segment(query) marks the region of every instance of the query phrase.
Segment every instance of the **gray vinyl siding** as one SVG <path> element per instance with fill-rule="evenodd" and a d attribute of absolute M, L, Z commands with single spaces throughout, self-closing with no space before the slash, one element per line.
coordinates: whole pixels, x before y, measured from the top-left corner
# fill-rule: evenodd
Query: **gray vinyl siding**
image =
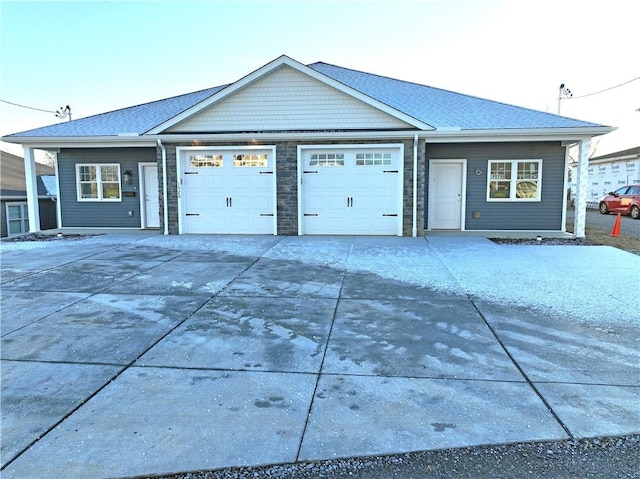
<path fill-rule="evenodd" d="M 562 230 L 562 213 L 564 193 L 565 165 L 565 150 L 559 142 L 529 143 L 479 143 L 457 144 L 426 144 L 426 166 L 428 175 L 429 159 L 467 159 L 466 209 L 465 213 L 466 230 Z M 542 159 L 542 171 L 541 202 L 490 202 L 486 201 L 487 189 L 487 169 L 489 160 L 513 160 L 516 159 Z M 425 191 L 425 201 L 428 202 L 428 191 Z M 428 203 L 424 216 L 428 218 Z M 479 214 L 479 218 L 474 218 L 474 212 Z M 476 176 L 476 170 L 482 173 Z"/>
<path fill-rule="evenodd" d="M 82 149 L 63 149 L 58 155 L 58 163 L 60 183 L 59 201 L 61 201 L 62 223 L 63 227 L 100 227 L 123 228 L 140 228 L 141 224 L 140 214 L 139 181 L 138 162 L 156 162 L 156 148 L 107 148 L 103 149 L 91 148 Z M 76 164 L 91 164 L 100 163 L 119 164 L 121 176 L 126 170 L 131 170 L 133 177 L 130 185 L 121 184 L 122 192 L 135 192 L 135 197 L 122 197 L 122 201 L 116 202 L 81 202 L 77 200 L 76 173 Z M 133 216 L 129 216 L 129 211 L 133 211 Z"/>
<path fill-rule="evenodd" d="M 55 201 L 52 199 L 39 199 L 40 229 L 43 230 L 53 229 L 57 228 L 56 205 Z M 28 200 L 26 198 L 20 198 L 8 200 L 2 200 L 0 203 L 0 237 L 7 237 L 8 235 L 6 211 L 6 203 L 24 203 Z"/>

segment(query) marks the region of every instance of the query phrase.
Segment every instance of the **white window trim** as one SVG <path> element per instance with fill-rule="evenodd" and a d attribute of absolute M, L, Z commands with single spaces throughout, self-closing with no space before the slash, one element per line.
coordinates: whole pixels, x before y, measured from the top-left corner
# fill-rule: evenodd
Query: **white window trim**
<path fill-rule="evenodd" d="M 5 205 L 7 235 L 7 237 L 14 236 L 24 234 L 29 232 L 29 224 L 30 218 L 25 218 L 24 216 L 25 208 L 27 211 L 27 217 L 28 215 L 28 202 L 7 202 Z M 9 213 L 10 207 L 15 207 L 20 205 L 21 209 L 21 216 L 20 220 L 21 224 L 21 231 L 17 233 L 10 233 L 10 221 L 18 221 L 16 220 L 10 220 Z"/>
<path fill-rule="evenodd" d="M 494 160 L 489 160 L 487 164 L 486 198 L 486 202 L 541 202 L 542 180 L 543 159 L 496 159 Z M 517 165 L 521 162 L 534 162 L 538 164 L 537 193 L 536 198 L 516 198 L 516 186 L 518 181 L 517 176 Z M 490 198 L 490 185 L 492 181 L 497 181 L 491 179 L 491 167 L 492 163 L 511 163 L 510 196 L 509 198 Z"/>
<path fill-rule="evenodd" d="M 80 163 L 76 165 L 76 179 L 77 201 L 82 202 L 122 202 L 122 188 L 121 169 L 119 163 Z M 102 167 L 112 167 L 116 166 L 118 171 L 117 175 L 118 179 L 119 194 L 119 198 L 103 198 L 101 171 L 100 171 Z M 98 198 L 83 198 L 82 196 L 80 176 L 80 167 L 96 167 L 96 179 Z"/>

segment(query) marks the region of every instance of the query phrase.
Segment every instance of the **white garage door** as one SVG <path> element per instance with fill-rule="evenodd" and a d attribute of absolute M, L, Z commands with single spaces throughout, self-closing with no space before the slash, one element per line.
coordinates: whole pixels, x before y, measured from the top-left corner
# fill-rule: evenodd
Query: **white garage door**
<path fill-rule="evenodd" d="M 181 151 L 180 194 L 181 215 L 181 233 L 220 234 L 276 234 L 275 213 L 275 158 L 274 149 L 238 149 L 186 150 Z"/>
<path fill-rule="evenodd" d="M 402 235 L 402 149 L 398 147 L 363 147 L 354 148 L 313 148 L 301 150 L 301 234 L 372 235 Z"/>

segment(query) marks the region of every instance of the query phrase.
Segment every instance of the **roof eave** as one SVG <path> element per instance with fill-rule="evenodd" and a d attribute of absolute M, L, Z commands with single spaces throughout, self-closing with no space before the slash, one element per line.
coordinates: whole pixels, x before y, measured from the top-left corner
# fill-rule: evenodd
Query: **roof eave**
<path fill-rule="evenodd" d="M 129 136 L 58 137 L 3 137 L 2 141 L 39 149 L 56 148 L 106 147 L 155 147 L 158 139 L 165 141 L 190 141 L 194 142 L 211 141 L 266 141 L 326 138 L 346 139 L 369 138 L 413 138 L 416 134 L 420 138 L 433 143 L 442 142 L 551 141 L 563 141 L 568 142 L 584 140 L 612 132 L 617 128 L 605 126 L 592 126 L 588 127 L 515 129 L 470 130 L 458 129 L 423 130 L 368 131 L 286 132 L 213 133 L 163 134 L 149 134 L 135 137 Z"/>
<path fill-rule="evenodd" d="M 75 137 L 18 137 L 12 136 L 0 138 L 4 142 L 23 145 L 23 146 L 43 149 L 49 148 L 93 146 L 102 146 L 106 147 L 110 146 L 119 147 L 138 147 L 155 146 L 156 142 L 156 137 L 140 136 L 97 136 Z"/>

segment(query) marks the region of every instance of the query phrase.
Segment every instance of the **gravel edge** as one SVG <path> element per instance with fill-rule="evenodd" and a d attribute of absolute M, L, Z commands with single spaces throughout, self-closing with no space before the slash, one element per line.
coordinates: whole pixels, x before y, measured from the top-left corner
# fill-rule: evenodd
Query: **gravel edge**
<path fill-rule="evenodd" d="M 626 436 L 604 437 L 480 446 L 416 452 L 394 455 L 358 457 L 255 467 L 228 468 L 211 471 L 202 471 L 168 475 L 137 476 L 137 479 L 298 479 L 315 478 L 334 479 L 353 478 L 440 479 L 467 478 L 479 479 L 520 478 L 527 477 L 539 479 L 596 479 L 640 479 L 640 434 Z"/>

